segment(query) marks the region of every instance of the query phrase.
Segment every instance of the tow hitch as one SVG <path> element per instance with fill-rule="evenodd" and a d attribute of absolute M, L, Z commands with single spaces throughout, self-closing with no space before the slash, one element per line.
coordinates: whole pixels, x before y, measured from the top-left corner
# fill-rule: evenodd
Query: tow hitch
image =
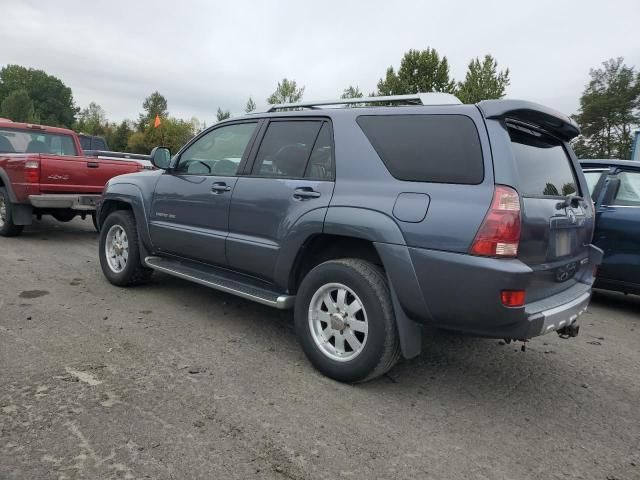
<path fill-rule="evenodd" d="M 564 327 L 558 330 L 557 331 L 557 332 L 560 337 L 561 338 L 566 339 L 574 337 L 577 337 L 580 327 L 576 322 L 572 324 Z"/>

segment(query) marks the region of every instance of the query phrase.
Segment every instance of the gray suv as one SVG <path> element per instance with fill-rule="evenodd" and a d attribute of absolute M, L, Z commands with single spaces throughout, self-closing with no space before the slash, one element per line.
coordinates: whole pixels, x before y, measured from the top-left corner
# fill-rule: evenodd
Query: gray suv
<path fill-rule="evenodd" d="M 356 382 L 378 377 L 393 366 L 401 354 L 407 359 L 420 353 L 422 324 L 478 336 L 522 340 L 554 331 L 566 337 L 578 334 L 577 318 L 586 310 L 601 252 L 591 244 L 595 217 L 585 181 L 568 141 L 580 133 L 574 121 L 541 105 L 515 100 L 492 100 L 466 106 L 449 94 L 427 94 L 277 105 L 265 112 L 215 124 L 189 142 L 172 158 L 167 148 L 155 148 L 151 157 L 159 170 L 116 177 L 108 182 L 98 208 L 100 235 L 99 255 L 103 272 L 111 284 L 127 286 L 143 282 L 156 270 L 280 309 L 294 309 L 296 333 L 308 358 L 319 371 L 339 381 Z"/>

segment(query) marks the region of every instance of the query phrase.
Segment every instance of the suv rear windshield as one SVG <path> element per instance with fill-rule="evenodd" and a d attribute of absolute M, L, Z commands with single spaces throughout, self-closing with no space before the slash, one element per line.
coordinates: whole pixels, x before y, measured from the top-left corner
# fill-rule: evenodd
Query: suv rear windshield
<path fill-rule="evenodd" d="M 484 180 L 484 169 L 482 152 L 478 133 L 474 123 L 470 118 L 462 115 L 382 115 L 378 116 L 361 116 L 356 120 L 391 174 L 399 180 L 441 183 L 478 184 Z"/>
<path fill-rule="evenodd" d="M 514 125 L 509 125 L 509 133 L 514 156 L 519 175 L 519 189 L 522 196 L 567 196 L 578 192 L 577 181 L 568 156 L 561 142 L 550 136 L 534 130 Z"/>
<path fill-rule="evenodd" d="M 63 155 L 72 156 L 77 155 L 76 148 L 73 139 L 70 135 L 58 134 L 35 131 L 29 131 L 13 129 L 0 129 L 0 153 L 40 153 L 56 155 Z"/>

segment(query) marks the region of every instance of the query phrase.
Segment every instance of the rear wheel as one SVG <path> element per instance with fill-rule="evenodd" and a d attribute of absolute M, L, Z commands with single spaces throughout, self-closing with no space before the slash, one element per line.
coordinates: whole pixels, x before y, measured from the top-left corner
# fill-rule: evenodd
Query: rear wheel
<path fill-rule="evenodd" d="M 17 225 L 13 223 L 12 212 L 12 206 L 6 189 L 0 187 L 0 236 L 8 237 L 17 236 L 23 231 L 24 225 Z"/>
<path fill-rule="evenodd" d="M 303 280 L 296 297 L 295 316 L 296 332 L 305 353 L 316 368 L 325 375 L 342 382 L 356 382 L 368 380 L 384 374 L 398 361 L 400 349 L 388 284 L 383 271 L 372 263 L 358 259 L 342 259 L 325 262 L 311 270 Z"/>
<path fill-rule="evenodd" d="M 101 230 L 99 246 L 99 253 L 100 263 L 104 274 L 111 283 L 118 286 L 128 286 L 143 283 L 151 277 L 153 270 L 143 266 L 138 241 L 137 227 L 132 212 L 124 210 L 119 210 L 110 214 L 105 221 Z"/>

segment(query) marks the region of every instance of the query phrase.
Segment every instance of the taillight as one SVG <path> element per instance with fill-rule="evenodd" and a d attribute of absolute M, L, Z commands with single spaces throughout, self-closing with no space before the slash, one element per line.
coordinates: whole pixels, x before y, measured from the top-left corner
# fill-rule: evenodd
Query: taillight
<path fill-rule="evenodd" d="M 470 249 L 470 253 L 475 255 L 497 257 L 517 257 L 521 229 L 520 210 L 520 200 L 517 192 L 512 188 L 496 184 L 491 207 L 487 213 Z"/>
<path fill-rule="evenodd" d="M 40 162 L 37 160 L 27 160 L 24 164 L 24 168 L 25 182 L 30 183 L 38 183 L 40 175 Z"/>
<path fill-rule="evenodd" d="M 509 307 L 522 307 L 525 303 L 525 297 L 526 295 L 524 290 L 502 290 L 501 293 L 501 300 L 503 305 Z"/>

